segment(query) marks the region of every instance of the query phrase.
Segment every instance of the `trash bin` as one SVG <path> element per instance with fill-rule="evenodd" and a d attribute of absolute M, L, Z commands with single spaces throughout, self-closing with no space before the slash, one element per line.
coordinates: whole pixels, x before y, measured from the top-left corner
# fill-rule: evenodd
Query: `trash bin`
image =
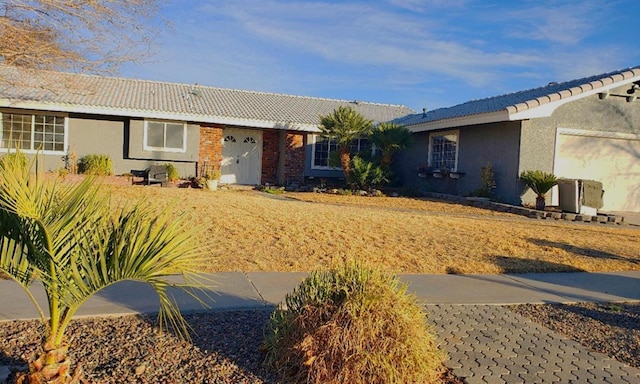
<path fill-rule="evenodd" d="M 559 208 L 564 212 L 586 214 L 594 216 L 597 215 L 597 210 L 603 207 L 603 196 L 604 192 L 601 182 L 592 180 L 568 179 L 558 179 Z"/>

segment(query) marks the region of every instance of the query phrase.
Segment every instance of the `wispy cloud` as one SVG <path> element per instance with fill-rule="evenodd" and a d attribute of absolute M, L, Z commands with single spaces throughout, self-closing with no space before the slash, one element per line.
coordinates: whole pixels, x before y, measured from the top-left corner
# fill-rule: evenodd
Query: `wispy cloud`
<path fill-rule="evenodd" d="M 500 52 L 486 52 L 463 42 L 451 40 L 446 37 L 448 26 L 440 20 L 395 13 L 363 3 L 322 3 L 265 1 L 254 7 L 227 7 L 224 11 L 256 38 L 269 45 L 276 45 L 300 52 L 304 52 L 332 62 L 362 67 L 393 67 L 397 70 L 421 70 L 427 72 L 439 72 L 480 85 L 491 80 L 490 68 L 503 65 L 528 65 L 541 61 L 540 57 L 532 53 Z"/>
<path fill-rule="evenodd" d="M 158 62 L 145 67 L 142 75 L 171 81 L 196 82 L 218 86 L 330 97 L 368 99 L 381 102 L 410 99 L 421 100 L 419 105 L 438 98 L 446 105 L 448 98 L 474 98 L 541 85 L 549 81 L 562 81 L 640 63 L 640 53 L 629 49 L 636 44 L 620 38 L 620 12 L 614 13 L 615 7 L 634 5 L 636 0 L 613 0 L 605 5 L 594 0 L 578 1 L 525 0 L 521 2 L 472 0 L 451 1 L 437 0 L 336 1 L 332 0 L 219 0 L 215 2 L 193 0 L 188 7 L 177 1 L 166 12 L 174 20 L 175 34 L 164 36 Z M 630 57 L 636 57 L 636 62 L 623 64 Z"/>
<path fill-rule="evenodd" d="M 594 22 L 593 15 L 599 13 L 601 17 L 606 11 L 607 5 L 600 2 L 587 1 L 564 3 L 552 1 L 538 2 L 536 6 L 522 8 L 505 14 L 508 20 L 506 33 L 513 37 L 528 40 L 539 40 L 563 44 L 576 44 L 592 34 L 599 24 Z"/>
<path fill-rule="evenodd" d="M 426 12 L 432 10 L 435 8 L 441 8 L 445 7 L 452 8 L 459 8 L 470 2 L 467 0 L 389 0 L 388 2 L 394 6 L 412 11 L 419 12 Z"/>

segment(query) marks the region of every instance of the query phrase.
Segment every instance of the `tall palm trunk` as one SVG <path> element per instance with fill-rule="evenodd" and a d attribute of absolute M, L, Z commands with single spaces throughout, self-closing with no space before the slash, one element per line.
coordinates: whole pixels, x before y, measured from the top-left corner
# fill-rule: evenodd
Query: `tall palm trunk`
<path fill-rule="evenodd" d="M 339 151 L 341 166 L 342 167 L 345 178 L 348 180 L 351 173 L 351 165 L 350 150 L 348 146 L 344 146 L 346 147 L 341 147 Z"/>
<path fill-rule="evenodd" d="M 81 368 L 77 366 L 72 375 L 70 371 L 71 362 L 67 355 L 68 349 L 68 343 L 63 343 L 56 347 L 50 340 L 43 345 L 44 350 L 39 357 L 29 364 L 29 373 L 25 373 L 17 379 L 16 383 L 21 384 L 73 384 L 80 383 L 80 378 L 82 374 Z"/>
<path fill-rule="evenodd" d="M 383 151 L 383 155 L 381 161 L 382 165 L 387 166 L 385 167 L 390 167 L 390 166 L 392 162 L 392 153 L 391 153 L 388 151 Z"/>

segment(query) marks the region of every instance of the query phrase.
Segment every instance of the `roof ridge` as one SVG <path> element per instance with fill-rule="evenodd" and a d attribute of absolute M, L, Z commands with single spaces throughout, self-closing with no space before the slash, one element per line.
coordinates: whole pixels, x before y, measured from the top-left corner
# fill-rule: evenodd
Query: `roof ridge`
<path fill-rule="evenodd" d="M 411 110 L 408 106 L 401 104 L 396 104 L 373 102 L 358 100 L 351 100 L 331 98 L 299 95 L 273 92 L 251 90 L 232 88 L 205 85 L 198 83 L 191 84 L 187 83 L 163 81 L 157 80 L 139 79 L 130 77 L 101 75 L 97 74 L 67 72 L 45 69 L 41 69 L 36 72 L 46 72 L 66 76 L 80 76 L 80 77 L 139 83 L 176 86 L 195 87 L 199 87 L 214 90 L 237 92 L 248 94 L 252 94 L 270 96 L 280 96 L 301 99 L 325 101 L 350 103 L 359 104 L 361 103 L 373 106 L 394 107 L 403 108 Z M 0 64 L 0 66 L 15 68 L 6 64 Z M 19 71 L 23 68 L 17 68 Z"/>

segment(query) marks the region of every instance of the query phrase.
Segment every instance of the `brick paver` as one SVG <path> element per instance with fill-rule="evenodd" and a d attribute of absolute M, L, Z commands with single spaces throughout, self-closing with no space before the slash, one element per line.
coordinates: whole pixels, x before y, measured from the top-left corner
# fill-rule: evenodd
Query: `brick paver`
<path fill-rule="evenodd" d="M 619 362 L 603 354 L 590 351 L 576 342 L 568 339 L 503 307 L 490 305 L 426 305 L 430 320 L 441 340 L 442 347 L 449 354 L 449 360 L 445 364 L 452 369 L 453 373 L 468 383 L 602 383 L 629 383 L 640 382 L 640 370 Z"/>

